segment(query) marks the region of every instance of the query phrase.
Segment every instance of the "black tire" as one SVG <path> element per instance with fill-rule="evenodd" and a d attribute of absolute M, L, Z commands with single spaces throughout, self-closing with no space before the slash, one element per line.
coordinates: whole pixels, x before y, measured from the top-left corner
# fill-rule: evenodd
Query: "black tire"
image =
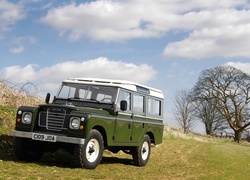
<path fill-rule="evenodd" d="M 147 163 L 150 157 L 151 149 L 151 141 L 149 136 L 147 135 L 145 135 L 143 141 L 142 145 L 138 147 L 136 147 L 132 150 L 132 154 L 134 165 L 139 166 L 145 166 Z"/>
<path fill-rule="evenodd" d="M 79 167 L 89 169 L 95 169 L 100 163 L 101 162 L 104 148 L 104 143 L 103 138 L 100 132 L 96 130 L 92 130 L 90 133 L 89 137 L 86 139 L 84 145 L 77 145 L 75 146 L 73 156 L 74 154 L 75 164 Z"/>
<path fill-rule="evenodd" d="M 42 147 L 39 144 L 39 143 L 30 139 L 24 138 L 20 138 L 16 137 L 15 139 L 14 146 L 14 151 L 16 156 L 18 160 L 24 161 L 33 162 L 37 161 L 42 157 L 43 153 Z"/>

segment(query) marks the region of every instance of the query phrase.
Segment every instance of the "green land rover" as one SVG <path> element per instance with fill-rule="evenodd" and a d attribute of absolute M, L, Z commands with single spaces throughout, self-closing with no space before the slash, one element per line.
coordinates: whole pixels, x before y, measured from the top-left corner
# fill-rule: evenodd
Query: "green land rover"
<path fill-rule="evenodd" d="M 79 167 L 90 169 L 96 168 L 99 164 L 102 158 L 104 149 L 116 153 L 121 150 L 132 155 L 134 165 L 138 166 L 142 166 L 146 165 L 149 159 L 151 150 L 151 144 L 158 144 L 162 143 L 163 131 L 164 127 L 163 120 L 163 104 L 164 98 L 163 93 L 159 90 L 128 81 L 87 78 L 74 78 L 63 81 L 57 95 L 51 101 L 49 92 L 45 100 L 46 103 L 36 107 L 22 106 L 18 108 L 16 116 L 16 127 L 10 134 L 15 137 L 14 149 L 17 159 L 24 161 L 36 161 L 40 159 L 45 151 L 50 151 L 52 152 L 58 149 L 64 149 L 71 153 L 75 164 Z"/>

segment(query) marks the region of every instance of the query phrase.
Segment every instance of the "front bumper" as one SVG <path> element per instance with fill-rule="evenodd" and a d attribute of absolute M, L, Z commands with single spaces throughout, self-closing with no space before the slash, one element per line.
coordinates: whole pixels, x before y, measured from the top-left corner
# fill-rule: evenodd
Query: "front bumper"
<path fill-rule="evenodd" d="M 83 144 L 85 143 L 85 139 L 80 138 L 70 137 L 60 135 L 56 135 L 57 139 L 56 137 L 56 142 L 70 143 L 73 144 Z M 12 132 L 11 130 L 11 135 L 17 137 L 28 138 L 32 139 L 33 133 L 34 132 L 28 132 L 13 130 Z M 43 134 L 45 134 L 44 131 Z"/>

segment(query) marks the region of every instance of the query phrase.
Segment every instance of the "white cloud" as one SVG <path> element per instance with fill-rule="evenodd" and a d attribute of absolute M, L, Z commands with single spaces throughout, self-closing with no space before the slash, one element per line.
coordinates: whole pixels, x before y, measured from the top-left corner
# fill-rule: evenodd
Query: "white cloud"
<path fill-rule="evenodd" d="M 13 3 L 9 2 L 6 0 L 0 0 L 0 31 L 6 31 L 9 27 L 9 26 L 13 24 L 17 21 L 23 19 L 25 16 L 25 14 L 21 6 L 17 3 Z"/>
<path fill-rule="evenodd" d="M 26 36 L 22 37 L 14 38 L 11 43 L 14 47 L 10 48 L 10 52 L 14 54 L 18 54 L 23 52 L 25 49 L 25 45 L 29 44 L 33 44 L 36 43 L 36 38 L 35 38 L 31 36 Z"/>
<path fill-rule="evenodd" d="M 46 16 L 41 19 L 43 23 L 45 23 L 51 26 L 60 31 L 60 34 L 63 35 L 67 34 L 72 41 L 76 41 L 83 37 L 88 37 L 92 39 L 98 40 L 109 41 L 120 41 L 135 38 L 142 38 L 147 37 L 158 36 L 159 33 L 149 28 L 150 24 L 149 20 L 143 18 L 146 14 L 146 13 L 140 3 L 132 3 L 128 1 L 101 1 L 103 0 L 86 3 L 82 3 L 78 5 L 74 3 L 53 9 L 50 10 Z"/>
<path fill-rule="evenodd" d="M 24 83 L 30 81 L 32 81 L 36 80 L 36 74 L 35 69 L 36 65 L 32 64 L 31 64 L 24 67 L 16 66 L 7 67 L 3 69 L 3 71 L 2 75 L 3 79 L 5 79 L 10 80 L 17 83 Z"/>
<path fill-rule="evenodd" d="M 183 16 L 183 20 L 180 24 L 181 27 L 186 27 L 186 29 L 190 29 L 190 32 L 187 37 L 179 41 L 170 43 L 166 46 L 164 52 L 163 50 L 163 55 L 167 57 L 176 56 L 192 58 L 197 59 L 215 57 L 250 57 L 250 53 L 248 49 L 250 42 L 250 34 L 249 30 L 250 26 L 250 11 L 245 9 L 239 10 L 232 8 L 228 9 L 207 10 L 198 12 L 192 12 L 188 13 Z"/>
<path fill-rule="evenodd" d="M 250 29 L 250 24 L 244 24 L 246 25 L 230 26 L 219 28 L 201 29 L 203 30 L 191 32 L 190 36 L 183 40 L 178 42 L 169 43 L 166 47 L 163 53 L 166 56 L 178 56 L 198 59 L 202 58 L 215 57 L 250 57 L 250 53 L 249 49 L 250 43 L 250 34 L 249 27 Z"/>
<path fill-rule="evenodd" d="M 11 48 L 10 51 L 11 53 L 16 54 L 22 53 L 24 51 L 24 47 L 22 46 L 18 46 L 20 47 Z"/>
<path fill-rule="evenodd" d="M 75 41 L 86 37 L 91 39 L 103 41 L 123 41 L 136 38 L 143 38 L 162 37 L 171 31 L 180 32 L 187 32 L 188 36 L 181 40 L 167 45 L 163 53 L 164 56 L 177 56 L 193 58 L 199 58 L 219 56 L 228 57 L 241 56 L 250 57 L 250 53 L 246 50 L 249 44 L 250 34 L 248 30 L 250 25 L 250 11 L 248 10 L 250 3 L 246 0 L 210 0 L 205 2 L 198 0 L 183 1 L 169 0 L 132 0 L 114 1 L 101 0 L 82 3 L 72 3 L 63 5 L 49 10 L 46 16 L 41 18 L 41 22 L 51 26 L 57 30 L 61 36 L 68 36 L 70 40 Z"/>
<path fill-rule="evenodd" d="M 229 8 L 244 4 L 244 1 L 240 1 L 224 0 L 220 1 L 212 0 L 206 3 L 197 0 L 187 1 L 189 2 L 182 1 L 166 0 L 168 1 L 157 0 L 153 1 L 149 0 L 134 0 L 114 1 L 100 0 L 87 3 L 83 3 L 79 4 L 73 3 L 55 8 L 50 10 L 47 15 L 40 19 L 42 22 L 51 26 L 60 31 L 60 35 L 68 35 L 71 40 L 79 40 L 80 38 L 87 37 L 97 40 L 110 41 L 120 41 L 135 38 L 143 38 L 158 37 L 171 30 L 180 29 L 194 29 L 208 21 L 211 16 L 214 16 L 213 12 L 207 11 L 207 9 Z M 226 21 L 224 19 L 217 24 Z M 197 10 L 201 10 L 201 12 L 196 13 Z"/>
<path fill-rule="evenodd" d="M 24 83 L 28 81 L 34 82 L 42 87 L 38 89 L 46 89 L 55 90 L 59 85 L 61 81 L 68 78 L 81 77 L 106 78 L 113 79 L 118 79 L 129 80 L 144 84 L 151 80 L 156 76 L 156 72 L 150 65 L 144 64 L 137 65 L 120 61 L 113 61 L 103 57 L 101 57 L 96 59 L 84 61 L 68 61 L 56 64 L 50 67 L 47 67 L 40 69 L 35 65 L 28 65 L 24 67 L 16 66 L 7 67 L 3 70 L 2 77 L 5 79 L 11 80 L 13 82 Z"/>
<path fill-rule="evenodd" d="M 250 63 L 235 62 L 229 62 L 224 65 L 226 66 L 232 66 L 243 71 L 244 72 L 250 75 Z"/>

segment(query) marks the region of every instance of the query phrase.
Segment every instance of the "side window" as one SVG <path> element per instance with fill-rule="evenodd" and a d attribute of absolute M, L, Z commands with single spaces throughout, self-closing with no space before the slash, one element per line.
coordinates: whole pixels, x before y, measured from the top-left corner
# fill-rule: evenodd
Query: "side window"
<path fill-rule="evenodd" d="M 161 116 L 161 101 L 155 99 L 149 98 L 148 99 L 148 109 L 147 111 L 149 115 L 156 116 Z"/>
<path fill-rule="evenodd" d="M 133 110 L 135 114 L 139 114 L 141 115 L 145 113 L 144 107 L 145 107 L 144 103 L 144 99 L 145 97 L 141 95 L 134 94 L 133 99 Z"/>
<path fill-rule="evenodd" d="M 123 100 L 127 101 L 127 111 L 131 111 L 131 93 L 121 90 L 120 90 L 117 103 L 117 105 L 120 109 L 120 102 Z"/>

